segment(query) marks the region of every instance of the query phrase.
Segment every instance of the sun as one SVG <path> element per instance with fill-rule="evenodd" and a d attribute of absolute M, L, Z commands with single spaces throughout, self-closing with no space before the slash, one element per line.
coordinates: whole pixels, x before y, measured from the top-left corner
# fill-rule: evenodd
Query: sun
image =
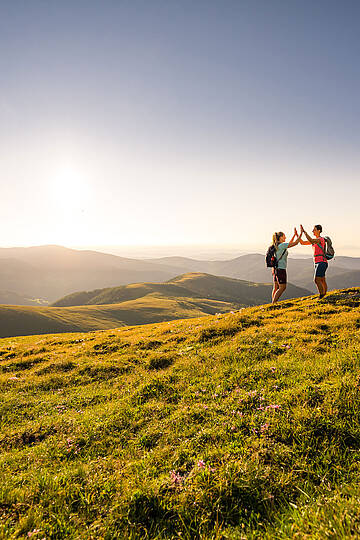
<path fill-rule="evenodd" d="M 70 213 L 78 211 L 84 211 L 88 205 L 91 197 L 91 191 L 90 186 L 83 174 L 74 168 L 66 167 L 58 170 L 51 181 L 49 186 L 51 199 L 53 204 L 59 210 L 66 213 Z"/>

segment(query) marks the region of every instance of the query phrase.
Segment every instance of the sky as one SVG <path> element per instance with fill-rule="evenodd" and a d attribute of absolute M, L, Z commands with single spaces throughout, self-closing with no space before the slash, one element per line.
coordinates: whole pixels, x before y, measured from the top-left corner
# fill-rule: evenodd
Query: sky
<path fill-rule="evenodd" d="M 359 256 L 360 144 L 360 34 L 358 30 L 360 3 L 356 0 L 270 0 L 6 0 L 0 0 L 0 116 L 1 246 L 24 246 L 50 244 L 81 247 L 124 246 L 129 250 L 139 246 L 206 247 L 221 250 L 266 251 L 274 231 L 284 231 L 289 239 L 294 226 L 302 223 L 309 232 L 316 223 L 322 224 L 339 254 Z"/>

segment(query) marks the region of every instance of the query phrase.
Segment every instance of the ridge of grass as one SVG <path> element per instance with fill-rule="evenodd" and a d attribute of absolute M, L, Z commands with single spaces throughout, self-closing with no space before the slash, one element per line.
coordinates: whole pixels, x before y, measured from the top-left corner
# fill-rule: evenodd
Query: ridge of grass
<path fill-rule="evenodd" d="M 92 539 L 135 538 L 283 539 L 288 538 L 356 538 L 360 536 L 360 501 L 359 478 L 360 436 L 359 408 L 360 402 L 360 288 L 333 292 L 320 302 L 313 297 L 244 309 L 233 313 L 87 333 L 8 338 L 0 340 L 0 387 L 3 398 L 0 405 L 0 538 Z"/>

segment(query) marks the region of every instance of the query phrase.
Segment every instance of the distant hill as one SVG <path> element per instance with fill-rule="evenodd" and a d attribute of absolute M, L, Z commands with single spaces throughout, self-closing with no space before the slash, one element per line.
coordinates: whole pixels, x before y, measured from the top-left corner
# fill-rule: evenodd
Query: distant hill
<path fill-rule="evenodd" d="M 71 294 L 51 304 L 56 307 L 101 304 L 108 304 L 132 301 L 149 295 L 153 295 L 171 298 L 203 298 L 226 302 L 235 303 L 241 307 L 260 304 L 268 301 L 271 296 L 272 285 L 268 284 L 251 282 L 201 273 L 188 273 L 172 279 L 164 283 L 140 283 L 117 287 Z M 310 294 L 308 290 L 289 284 L 287 289 L 285 298 L 298 297 Z"/>
<path fill-rule="evenodd" d="M 29 298 L 19 294 L 12 291 L 0 290 L 0 304 L 23 305 L 25 306 L 30 305 L 37 306 L 46 305 L 49 303 L 43 299 Z"/>
<path fill-rule="evenodd" d="M 236 310 L 248 305 L 256 305 L 269 301 L 271 297 L 271 284 L 258 284 L 205 274 L 196 273 L 183 275 L 164 283 L 143 283 L 73 294 L 55 302 L 51 307 L 0 306 L 0 337 L 63 332 L 86 331 L 113 328 L 125 325 L 136 325 L 185 318 L 197 317 Z M 287 298 L 308 295 L 309 291 L 289 284 Z"/>
<path fill-rule="evenodd" d="M 344 273 L 332 276 L 330 275 L 327 281 L 330 289 L 336 289 L 343 288 L 354 287 L 360 286 L 360 270 L 353 270 L 355 271 L 345 272 Z"/>

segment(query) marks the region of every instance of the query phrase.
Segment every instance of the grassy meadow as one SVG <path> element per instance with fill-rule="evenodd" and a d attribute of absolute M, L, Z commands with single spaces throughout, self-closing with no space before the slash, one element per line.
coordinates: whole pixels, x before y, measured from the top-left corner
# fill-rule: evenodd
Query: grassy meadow
<path fill-rule="evenodd" d="M 360 288 L 332 292 L 322 302 L 313 297 L 244 309 L 232 313 L 87 333 L 27 336 L 0 339 L 1 430 L 0 439 L 0 538 L 72 539 L 249 539 L 360 538 L 360 419 Z"/>

